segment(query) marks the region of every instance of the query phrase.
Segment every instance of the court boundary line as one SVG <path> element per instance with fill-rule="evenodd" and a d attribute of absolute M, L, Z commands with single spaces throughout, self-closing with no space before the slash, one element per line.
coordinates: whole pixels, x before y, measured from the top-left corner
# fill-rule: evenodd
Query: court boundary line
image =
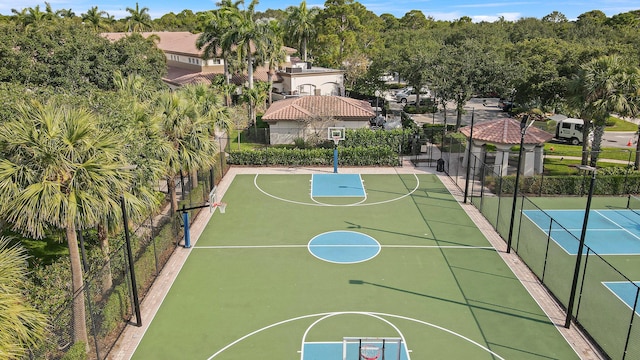
<path fill-rule="evenodd" d="M 602 214 L 601 210 L 593 210 L 601 216 L 605 218 L 609 221 L 617 226 L 622 230 L 627 232 L 640 241 L 640 237 L 637 236 L 633 233 L 624 227 L 620 225 L 615 221 L 611 219 L 603 214 Z"/>
<path fill-rule="evenodd" d="M 295 244 L 293 245 L 240 245 L 198 246 L 194 246 L 190 249 L 252 249 L 275 248 L 307 248 L 308 244 Z M 413 248 L 436 249 L 466 249 L 489 250 L 497 250 L 493 247 L 489 246 L 473 246 L 453 245 L 449 246 L 445 245 L 444 246 L 432 245 L 382 245 L 381 243 L 380 247 L 385 248 Z M 369 247 L 374 245 L 365 245 Z M 358 245 L 350 245 L 355 247 Z M 364 244 L 359 246 L 365 246 Z"/>
<path fill-rule="evenodd" d="M 610 292 L 617 298 L 633 312 L 637 315 L 640 316 L 640 306 L 635 309 L 635 310 L 623 299 L 615 292 L 609 287 L 605 284 L 610 283 L 618 283 L 629 284 L 629 282 L 627 281 L 604 281 L 600 283 Z M 633 282 L 636 286 L 640 286 L 640 281 L 633 281 Z M 640 299 L 637 300 L 640 301 Z"/>
<path fill-rule="evenodd" d="M 292 200 L 273 195 L 262 189 L 258 184 L 258 178 L 260 174 L 255 174 L 254 179 L 254 186 L 261 192 L 265 195 L 277 200 L 281 201 L 300 205 L 313 206 L 331 206 L 338 207 L 361 206 L 367 206 L 384 204 L 400 200 L 411 195 L 416 192 L 420 185 L 420 181 L 416 173 L 410 175 L 413 175 L 416 181 L 416 185 L 414 189 L 407 193 L 395 198 L 387 200 L 377 202 L 369 203 L 361 203 L 363 202 L 341 205 L 343 204 L 330 204 L 315 202 L 317 203 L 310 203 Z M 400 175 L 398 172 L 396 175 Z M 360 173 L 357 174 L 361 175 Z"/>
<path fill-rule="evenodd" d="M 443 327 L 421 320 L 400 315 L 374 312 L 352 311 L 339 312 L 339 313 L 350 314 L 372 314 L 384 317 L 388 317 L 411 321 L 437 329 L 464 340 L 478 347 L 492 355 L 496 356 L 500 360 L 505 360 L 505 359 L 493 351 L 473 340 L 465 336 Z M 228 349 L 254 335 L 277 326 L 304 319 L 329 315 L 336 312 L 329 312 L 327 313 L 321 313 L 304 315 L 284 320 L 274 323 L 253 331 L 237 339 L 220 349 L 208 358 L 206 360 L 210 360 L 216 357 Z"/>

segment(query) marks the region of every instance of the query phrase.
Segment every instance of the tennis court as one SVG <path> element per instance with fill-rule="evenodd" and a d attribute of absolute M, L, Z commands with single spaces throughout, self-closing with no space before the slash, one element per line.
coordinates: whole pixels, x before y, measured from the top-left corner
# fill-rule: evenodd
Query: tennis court
<path fill-rule="evenodd" d="M 435 175 L 434 174 L 360 174 L 344 177 L 339 174 L 285 174 L 237 175 L 224 194 L 225 214 L 215 212 L 203 233 L 190 250 L 188 258 L 143 337 L 134 354 L 133 359 L 325 359 L 475 359 L 578 359 L 577 355 Z"/>
<path fill-rule="evenodd" d="M 610 210 L 590 210 L 589 219 L 584 243 L 599 255 L 640 255 L 640 237 L 638 236 L 640 227 L 640 216 L 631 210 L 620 209 Z M 578 251 L 578 244 L 575 239 L 580 238 L 585 212 L 584 210 L 526 210 L 522 212 L 546 233 L 551 235 L 551 239 L 563 248 L 569 255 L 576 255 Z M 549 229 L 549 216 L 555 220 Z"/>

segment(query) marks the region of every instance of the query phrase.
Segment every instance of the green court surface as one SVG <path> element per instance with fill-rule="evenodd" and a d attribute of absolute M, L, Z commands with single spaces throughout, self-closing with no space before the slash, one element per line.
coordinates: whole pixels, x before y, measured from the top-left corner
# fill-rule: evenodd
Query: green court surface
<path fill-rule="evenodd" d="M 344 337 L 402 337 L 412 359 L 575 359 L 579 358 L 459 205 L 435 175 L 370 175 L 362 174 L 366 198 L 324 197 L 319 201 L 310 197 L 310 175 L 237 175 L 225 194 L 226 214 L 214 213 L 133 355 L 133 359 L 300 359 L 304 342 L 340 343 Z M 319 235 L 337 231 L 363 234 L 381 244 L 380 252 L 371 259 L 351 264 L 339 264 L 323 260 L 310 253 L 309 242 Z M 304 353 L 305 360 L 314 354 Z"/>

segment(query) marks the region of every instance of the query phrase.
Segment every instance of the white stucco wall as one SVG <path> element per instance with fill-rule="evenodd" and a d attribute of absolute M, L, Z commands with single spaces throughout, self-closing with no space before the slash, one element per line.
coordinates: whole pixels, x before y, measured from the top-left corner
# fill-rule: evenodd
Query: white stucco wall
<path fill-rule="evenodd" d="M 307 139 L 311 136 L 317 136 L 323 139 L 328 138 L 328 126 L 343 127 L 350 129 L 364 128 L 369 126 L 369 121 L 339 121 L 319 127 L 310 126 L 305 127 L 306 124 L 302 122 L 292 121 L 269 122 L 270 140 L 270 145 L 283 144 L 293 144 L 295 139 L 299 138 L 303 138 Z"/>

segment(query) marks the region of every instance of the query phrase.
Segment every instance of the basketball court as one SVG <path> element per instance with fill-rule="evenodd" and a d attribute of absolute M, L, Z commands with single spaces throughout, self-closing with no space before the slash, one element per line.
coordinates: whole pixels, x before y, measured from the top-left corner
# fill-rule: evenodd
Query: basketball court
<path fill-rule="evenodd" d="M 309 174 L 290 175 L 283 169 L 281 173 L 236 175 L 224 193 L 217 193 L 216 203 L 225 203 L 225 213 L 216 210 L 199 238 L 188 251 L 188 257 L 137 347 L 132 358 L 248 359 L 257 357 L 271 359 L 402 360 L 431 358 L 452 359 L 578 359 L 575 352 L 441 182 L 436 175 L 395 172 L 388 174 L 367 173 L 367 169 L 341 169 L 340 174 L 312 169 Z"/>

